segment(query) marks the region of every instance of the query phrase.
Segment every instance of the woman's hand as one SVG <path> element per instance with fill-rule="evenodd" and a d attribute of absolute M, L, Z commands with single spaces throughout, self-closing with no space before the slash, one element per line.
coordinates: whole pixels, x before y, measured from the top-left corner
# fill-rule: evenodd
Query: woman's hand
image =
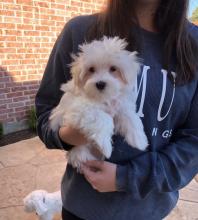
<path fill-rule="evenodd" d="M 82 164 L 81 171 L 82 175 L 83 173 L 84 175 L 87 180 L 92 186 L 94 189 L 100 192 L 111 192 L 116 191 L 116 164 L 110 163 L 110 162 L 95 160 L 91 160 Z"/>
<path fill-rule="evenodd" d="M 59 129 L 59 136 L 63 142 L 73 145 L 77 146 L 87 144 L 88 142 L 88 141 L 84 134 L 82 134 L 79 130 L 68 126 L 69 127 L 64 126 Z"/>

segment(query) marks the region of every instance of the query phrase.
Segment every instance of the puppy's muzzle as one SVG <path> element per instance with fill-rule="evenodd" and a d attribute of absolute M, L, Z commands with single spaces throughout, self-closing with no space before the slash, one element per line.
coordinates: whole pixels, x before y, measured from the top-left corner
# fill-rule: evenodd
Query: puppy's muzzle
<path fill-rule="evenodd" d="M 106 83 L 102 81 L 100 81 L 96 83 L 96 88 L 100 91 L 104 90 L 106 86 Z"/>

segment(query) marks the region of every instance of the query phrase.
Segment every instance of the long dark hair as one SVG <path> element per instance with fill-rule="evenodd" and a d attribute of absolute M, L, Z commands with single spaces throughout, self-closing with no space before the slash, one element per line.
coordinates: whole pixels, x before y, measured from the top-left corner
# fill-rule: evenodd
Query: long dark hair
<path fill-rule="evenodd" d="M 198 69 L 198 46 L 195 40 L 191 34 L 188 30 L 187 10 L 189 4 L 188 0 L 160 0 L 158 8 L 155 14 L 155 26 L 159 32 L 164 36 L 164 48 L 162 52 L 163 54 L 163 68 L 169 70 L 173 54 L 175 54 L 177 67 L 176 66 L 177 78 L 177 84 L 184 84 L 193 80 Z M 105 10 L 97 14 L 96 13 L 97 18 L 87 33 L 87 41 L 90 41 L 94 39 L 100 39 L 103 35 L 110 36 L 119 36 L 120 38 L 124 38 L 129 42 L 133 42 L 133 44 L 130 44 L 128 48 L 130 50 L 136 50 L 140 52 L 140 46 L 141 44 L 139 35 L 140 33 L 129 31 L 133 25 L 138 26 L 138 19 L 133 10 L 134 6 L 136 0 L 108 0 L 107 6 Z"/>

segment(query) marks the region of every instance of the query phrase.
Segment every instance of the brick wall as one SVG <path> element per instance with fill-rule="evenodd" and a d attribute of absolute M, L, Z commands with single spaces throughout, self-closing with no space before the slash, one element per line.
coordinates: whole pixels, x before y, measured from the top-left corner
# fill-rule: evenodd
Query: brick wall
<path fill-rule="evenodd" d="M 3 123 L 5 133 L 8 133 L 26 128 L 27 111 L 34 103 L 35 94 L 38 88 L 45 66 L 54 43 L 57 37 L 64 25 L 70 18 L 80 14 L 90 14 L 100 9 L 104 4 L 105 0 L 1 0 L 0 3 L 0 122 Z"/>

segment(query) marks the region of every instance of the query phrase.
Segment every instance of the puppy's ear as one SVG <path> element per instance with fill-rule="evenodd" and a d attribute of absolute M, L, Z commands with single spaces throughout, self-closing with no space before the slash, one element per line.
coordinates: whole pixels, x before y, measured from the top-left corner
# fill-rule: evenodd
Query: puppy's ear
<path fill-rule="evenodd" d="M 82 72 L 81 61 L 80 57 L 73 54 L 71 54 L 72 59 L 73 57 L 73 61 L 69 66 L 71 67 L 71 71 L 72 77 L 74 80 L 74 82 L 75 86 L 80 87 L 81 83 L 81 76 Z"/>
<path fill-rule="evenodd" d="M 34 208 L 34 206 L 30 197 L 31 196 L 26 196 L 23 200 L 24 207 L 24 211 L 27 212 L 31 212 L 35 211 Z"/>
<path fill-rule="evenodd" d="M 128 54 L 128 58 L 125 60 L 129 60 L 128 61 L 124 68 L 124 72 L 123 74 L 125 78 L 127 83 L 130 84 L 136 83 L 135 82 L 136 78 L 140 71 L 141 63 L 141 59 L 137 57 L 137 52 L 131 52 Z"/>
<path fill-rule="evenodd" d="M 34 205 L 36 210 L 35 209 L 36 212 L 39 216 L 44 214 L 44 213 L 48 211 L 48 207 L 47 206 L 43 201 L 44 200 L 39 199 L 38 200 L 34 200 L 32 201 Z"/>

